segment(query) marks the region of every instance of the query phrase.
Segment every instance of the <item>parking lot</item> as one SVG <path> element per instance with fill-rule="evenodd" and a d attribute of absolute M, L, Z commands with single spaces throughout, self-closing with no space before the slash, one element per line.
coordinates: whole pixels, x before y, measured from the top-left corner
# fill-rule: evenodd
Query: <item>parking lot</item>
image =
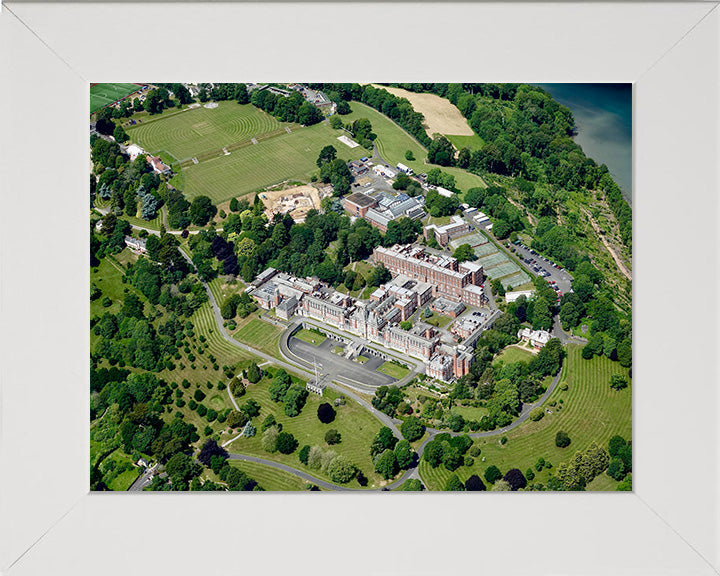
<path fill-rule="evenodd" d="M 515 250 L 516 255 L 520 257 L 524 266 L 535 276 L 544 276 L 548 282 L 554 281 L 559 289 L 559 293 L 565 294 L 571 291 L 571 285 L 572 277 L 568 272 L 557 265 L 531 249 L 521 244 L 515 245 L 511 245 L 511 251 Z"/>

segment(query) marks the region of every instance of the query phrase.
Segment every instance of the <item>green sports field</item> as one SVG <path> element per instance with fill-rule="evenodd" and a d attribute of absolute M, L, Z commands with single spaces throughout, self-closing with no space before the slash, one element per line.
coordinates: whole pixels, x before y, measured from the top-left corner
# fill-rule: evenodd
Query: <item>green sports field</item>
<path fill-rule="evenodd" d="M 325 122 L 304 128 L 296 124 L 278 122 L 275 118 L 251 105 L 240 105 L 233 101 L 226 101 L 211 110 L 203 107 L 167 112 L 159 116 L 137 115 L 138 125 L 126 128 L 131 139 L 151 153 L 167 153 L 183 163 L 183 191 L 188 199 L 204 194 L 217 203 L 287 180 L 308 181 L 312 172 L 317 171 L 316 161 L 321 148 L 330 144 L 338 150 L 338 157 L 348 160 L 360 158 L 369 152 L 363 148 L 349 148 L 336 140 L 343 132 L 333 129 Z"/>
<path fill-rule="evenodd" d="M 142 122 L 126 129 L 132 140 L 151 153 L 166 151 L 180 161 L 186 160 L 213 151 L 222 152 L 223 147 L 250 140 L 271 132 L 284 131 L 286 125 L 294 128 L 300 126 L 278 122 L 270 115 L 250 104 L 241 105 L 233 101 L 219 102 L 217 108 L 208 109 L 202 106 L 177 112 L 171 109 L 163 114 L 154 116 L 138 115 Z"/>
<path fill-rule="evenodd" d="M 612 374 L 628 374 L 626 369 L 604 357 L 597 357 L 585 361 L 581 356 L 581 346 L 569 345 L 560 383 L 567 383 L 569 388 L 566 392 L 557 387 L 548 401 L 557 401 L 553 408 L 546 404 L 553 414 L 547 414 L 538 422 L 527 421 L 517 428 L 507 433 L 508 442 L 502 446 L 498 441 L 501 435 L 474 440 L 481 449 L 481 454 L 471 467 L 461 466 L 456 472 L 463 482 L 473 473 L 481 476 L 487 467 L 494 464 L 505 474 L 510 468 L 519 468 L 523 473 L 541 457 L 551 462 L 554 468 L 537 473 L 534 482 L 546 483 L 550 472 L 554 472 L 558 464 L 569 461 L 577 451 L 584 451 L 593 440 L 607 450 L 608 440 L 617 433 L 627 440 L 631 440 L 632 405 L 631 398 L 632 386 L 620 391 L 611 390 L 609 383 Z M 419 468 L 422 481 L 430 490 L 442 490 L 451 473 L 441 465 L 434 469 L 422 460 Z M 560 430 L 565 431 L 571 439 L 570 446 L 563 449 L 555 446 L 555 435 Z M 597 489 L 607 489 L 612 483 L 599 481 L 590 488 Z"/>
<path fill-rule="evenodd" d="M 139 84 L 125 83 L 111 83 L 103 84 L 99 83 L 90 87 L 90 108 L 91 114 L 109 104 L 115 102 L 140 89 Z"/>
<path fill-rule="evenodd" d="M 341 133 L 331 128 L 325 122 L 285 133 L 231 151 L 230 155 L 222 155 L 183 168 L 185 183 L 184 193 L 190 199 L 199 195 L 206 195 L 216 203 L 252 192 L 286 180 L 309 181 L 311 174 L 317 171 L 316 161 L 320 151 L 325 145 L 332 145 L 338 150 L 338 157 L 345 160 L 358 159 L 369 152 L 361 147 L 351 149 L 339 142 L 337 138 Z"/>

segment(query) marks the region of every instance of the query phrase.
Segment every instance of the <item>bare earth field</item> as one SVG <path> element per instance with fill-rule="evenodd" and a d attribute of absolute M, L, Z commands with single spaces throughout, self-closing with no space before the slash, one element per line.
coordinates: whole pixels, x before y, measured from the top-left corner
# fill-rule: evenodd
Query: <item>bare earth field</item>
<path fill-rule="evenodd" d="M 298 222 L 303 221 L 308 211 L 314 208 L 320 210 L 320 199 L 318 191 L 315 187 L 308 185 L 304 185 L 280 190 L 260 192 L 260 197 L 266 208 L 265 213 L 270 221 L 276 213 L 289 213 L 294 220 Z"/>
<path fill-rule="evenodd" d="M 427 131 L 430 136 L 435 133 L 454 135 L 474 136 L 474 133 L 461 113 L 450 101 L 433 94 L 420 94 L 397 88 L 373 84 L 374 87 L 384 89 L 396 96 L 406 98 L 416 111 L 424 115 L 427 127 Z"/>

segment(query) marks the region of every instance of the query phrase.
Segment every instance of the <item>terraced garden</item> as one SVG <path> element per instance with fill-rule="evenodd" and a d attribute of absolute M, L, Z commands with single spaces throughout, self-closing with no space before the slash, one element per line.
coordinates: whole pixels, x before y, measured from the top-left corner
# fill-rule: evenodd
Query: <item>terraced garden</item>
<path fill-rule="evenodd" d="M 499 442 L 501 436 L 476 439 L 475 444 L 481 448 L 481 454 L 471 467 L 462 466 L 455 472 L 464 482 L 472 473 L 481 476 L 487 467 L 494 464 L 504 473 L 511 468 L 518 468 L 524 472 L 535 464 L 539 456 L 551 462 L 554 467 L 564 461 L 569 461 L 576 451 L 582 451 L 593 441 L 607 449 L 609 438 L 618 434 L 629 440 L 631 436 L 631 403 L 632 385 L 621 391 L 612 390 L 609 385 L 610 377 L 615 374 L 627 375 L 626 369 L 604 357 L 597 357 L 585 361 L 581 356 L 581 346 L 569 345 L 569 355 L 565 362 L 559 386 L 555 390 L 545 405 L 552 412 L 537 422 L 529 421 L 506 434 L 507 443 L 503 445 Z M 442 490 L 451 473 L 441 465 L 434 469 L 422 460 L 419 469 L 423 482 L 430 490 Z M 571 445 L 563 450 L 555 446 L 555 435 L 560 430 L 565 431 L 571 439 Z M 594 489 L 614 489 L 613 483 L 598 479 L 590 486 Z M 535 482 L 545 483 L 552 469 L 536 472 Z M 566 391 L 560 390 L 563 383 L 567 383 L 570 388 Z M 557 402 L 553 408 L 548 405 L 553 401 Z"/>
<path fill-rule="evenodd" d="M 282 331 L 279 327 L 264 321 L 258 318 L 253 318 L 235 333 L 233 337 L 237 340 L 272 355 L 278 355 L 278 343 L 280 335 Z"/>

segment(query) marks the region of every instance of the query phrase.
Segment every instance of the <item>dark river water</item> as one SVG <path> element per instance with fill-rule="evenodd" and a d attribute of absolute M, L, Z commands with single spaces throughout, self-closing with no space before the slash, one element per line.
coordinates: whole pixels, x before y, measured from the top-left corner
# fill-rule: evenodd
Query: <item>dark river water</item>
<path fill-rule="evenodd" d="M 551 94 L 556 101 L 568 107 L 573 114 L 578 130 L 575 140 L 582 148 L 586 155 L 592 158 L 599 164 L 605 164 L 628 202 L 632 205 L 632 84 L 571 84 L 538 84 Z"/>

